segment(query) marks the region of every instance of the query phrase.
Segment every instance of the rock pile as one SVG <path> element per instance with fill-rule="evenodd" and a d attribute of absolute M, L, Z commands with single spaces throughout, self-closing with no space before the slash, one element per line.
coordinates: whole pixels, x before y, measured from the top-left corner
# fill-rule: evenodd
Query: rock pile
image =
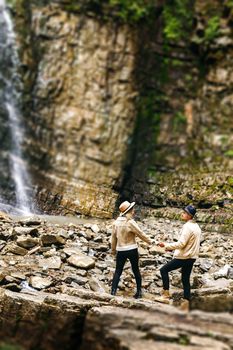
<path fill-rule="evenodd" d="M 4 288 L 12 291 L 31 290 L 45 291 L 51 293 L 58 293 L 68 287 L 70 293 L 81 288 L 87 291 L 92 291 L 100 293 L 109 292 L 115 265 L 114 257 L 110 254 L 111 221 L 89 221 L 76 223 L 55 224 L 42 219 L 34 218 L 20 219 L 15 221 L 2 214 L 0 225 L 0 285 Z M 220 295 L 228 303 L 221 303 L 220 310 L 211 302 L 206 309 L 224 311 L 232 309 L 233 243 L 230 236 L 204 231 L 200 257 L 195 265 L 192 277 L 192 284 L 194 299 L 198 300 L 202 306 L 201 298 L 210 298 L 214 301 Z M 172 258 L 172 253 L 164 251 L 155 244 L 160 241 L 172 241 L 177 239 L 182 223 L 161 218 L 147 218 L 142 221 L 141 226 L 145 233 L 151 238 L 153 243 L 149 246 L 143 242 L 139 242 L 140 261 L 145 299 L 152 300 L 155 295 L 159 293 L 162 284 L 159 270 L 161 266 Z M 135 282 L 128 262 L 125 267 L 119 287 L 118 295 L 129 296 L 134 294 Z M 171 286 L 175 297 L 180 297 L 181 293 L 180 271 L 174 271 L 171 275 Z M 195 307 L 199 307 L 198 303 L 194 303 Z"/>

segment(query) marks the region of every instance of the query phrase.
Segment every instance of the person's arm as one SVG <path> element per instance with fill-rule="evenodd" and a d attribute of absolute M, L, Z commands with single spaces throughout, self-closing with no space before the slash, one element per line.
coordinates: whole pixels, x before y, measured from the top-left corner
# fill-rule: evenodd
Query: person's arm
<path fill-rule="evenodd" d="M 116 236 L 116 228 L 114 224 L 113 226 L 111 238 L 111 253 L 114 254 L 116 253 L 117 237 Z"/>
<path fill-rule="evenodd" d="M 134 220 L 130 220 L 130 227 L 133 232 L 142 240 L 148 244 L 151 244 L 152 243 L 150 238 L 144 233 L 143 232 L 138 225 Z"/>
<path fill-rule="evenodd" d="M 171 250 L 180 249 L 184 248 L 187 244 L 190 238 L 191 233 L 189 228 L 188 227 L 184 227 L 182 230 L 180 237 L 178 241 L 174 243 L 164 243 L 165 250 Z"/>

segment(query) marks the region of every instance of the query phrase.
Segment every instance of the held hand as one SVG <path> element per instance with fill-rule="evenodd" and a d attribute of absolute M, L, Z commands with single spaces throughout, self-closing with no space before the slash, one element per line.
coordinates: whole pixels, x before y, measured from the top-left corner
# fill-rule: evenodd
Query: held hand
<path fill-rule="evenodd" d="M 166 246 L 165 245 L 163 242 L 159 242 L 161 243 L 158 243 L 158 246 L 162 248 Z"/>

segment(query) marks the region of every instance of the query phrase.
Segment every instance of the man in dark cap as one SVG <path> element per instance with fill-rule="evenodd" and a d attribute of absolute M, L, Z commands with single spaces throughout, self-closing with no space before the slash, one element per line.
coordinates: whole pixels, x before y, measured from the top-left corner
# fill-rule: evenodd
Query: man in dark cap
<path fill-rule="evenodd" d="M 181 309 L 187 311 L 189 310 L 190 292 L 190 277 L 194 262 L 198 258 L 200 246 L 201 234 L 201 230 L 199 226 L 193 219 L 196 213 L 195 207 L 191 205 L 187 205 L 181 215 L 181 219 L 186 222 L 183 226 L 181 231 L 180 236 L 178 241 L 174 243 L 164 243 L 162 242 L 158 244 L 160 247 L 164 247 L 167 251 L 175 250 L 174 251 L 173 259 L 163 266 L 160 270 L 161 275 L 163 283 L 163 289 L 162 293 L 161 302 L 169 303 L 170 296 L 169 291 L 169 277 L 168 273 L 181 267 L 182 281 L 184 292 L 184 299 L 181 305 Z"/>

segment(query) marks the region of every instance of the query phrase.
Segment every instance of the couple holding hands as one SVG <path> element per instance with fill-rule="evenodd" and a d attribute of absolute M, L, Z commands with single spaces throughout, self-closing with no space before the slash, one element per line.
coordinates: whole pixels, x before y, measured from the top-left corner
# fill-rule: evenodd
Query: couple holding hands
<path fill-rule="evenodd" d="M 190 276 L 195 261 L 198 257 L 200 246 L 201 234 L 201 230 L 199 226 L 194 220 L 196 210 L 194 206 L 189 205 L 184 208 L 180 218 L 186 223 L 182 227 L 178 241 L 173 243 L 168 243 L 160 242 L 158 245 L 165 248 L 165 251 L 174 251 L 173 259 L 167 263 L 160 269 L 163 285 L 163 289 L 160 297 L 156 299 L 161 302 L 168 303 L 170 299 L 169 288 L 169 277 L 168 272 L 181 268 L 181 276 L 184 293 L 184 299 L 181 305 L 181 309 L 185 310 L 189 310 L 190 294 Z M 139 268 L 139 258 L 138 249 L 136 241 L 136 236 L 148 244 L 152 243 L 150 238 L 144 233 L 142 231 L 133 219 L 135 202 L 124 201 L 119 207 L 120 213 L 119 217 L 114 221 L 111 242 L 112 253 L 116 255 L 116 267 L 112 283 L 111 294 L 116 295 L 118 285 L 126 260 L 129 259 L 131 264 L 132 270 L 135 277 L 137 288 L 136 294 L 133 297 L 137 299 L 142 297 L 141 282 L 141 276 Z"/>

